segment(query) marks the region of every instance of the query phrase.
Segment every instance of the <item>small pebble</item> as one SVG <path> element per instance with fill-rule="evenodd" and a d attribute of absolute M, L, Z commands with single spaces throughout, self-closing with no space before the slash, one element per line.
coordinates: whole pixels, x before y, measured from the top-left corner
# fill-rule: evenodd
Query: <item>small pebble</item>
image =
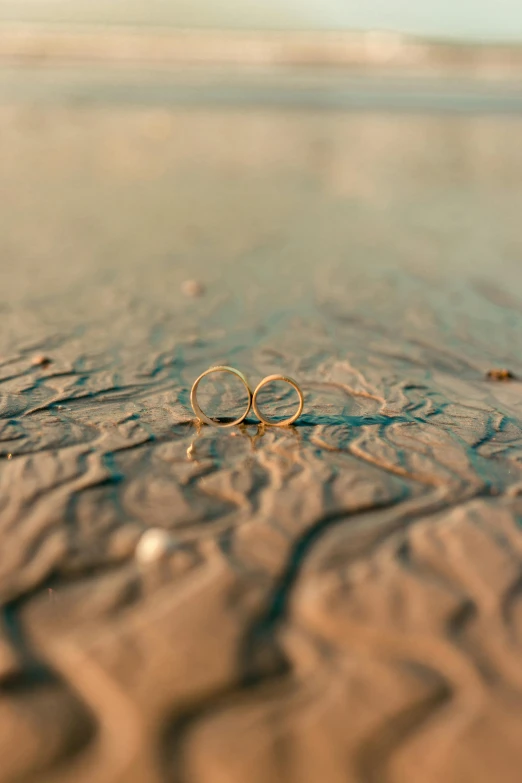
<path fill-rule="evenodd" d="M 175 541 L 172 535 L 168 532 L 160 528 L 153 528 L 144 532 L 137 544 L 135 552 L 135 556 L 137 561 L 142 564 L 146 564 L 158 561 L 169 555 L 173 550 L 175 546 Z"/>
<path fill-rule="evenodd" d="M 52 361 L 49 357 L 42 354 L 38 354 L 32 357 L 32 366 L 40 366 L 45 367 L 49 365 Z"/>
<path fill-rule="evenodd" d="M 493 369 L 488 371 L 486 377 L 491 380 L 500 381 L 504 381 L 511 380 L 515 379 L 515 375 L 509 370 L 503 368 L 501 369 Z"/>
<path fill-rule="evenodd" d="M 187 280 L 182 283 L 181 288 L 182 292 L 185 296 L 193 298 L 198 297 L 204 294 L 205 290 L 204 285 L 200 282 L 196 280 Z"/>

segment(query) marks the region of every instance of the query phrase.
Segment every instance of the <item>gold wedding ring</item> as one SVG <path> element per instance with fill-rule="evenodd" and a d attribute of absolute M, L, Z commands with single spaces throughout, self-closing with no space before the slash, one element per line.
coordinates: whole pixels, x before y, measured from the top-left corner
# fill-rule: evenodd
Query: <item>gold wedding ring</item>
<path fill-rule="evenodd" d="M 252 406 L 257 416 L 265 425 L 279 427 L 287 426 L 295 422 L 302 412 L 304 404 L 304 399 L 301 390 L 296 382 L 287 376 L 276 374 L 265 377 L 259 384 L 253 393 Z M 287 383 L 295 389 L 299 397 L 299 404 L 297 412 L 287 419 L 280 421 L 271 421 L 264 417 L 260 412 L 257 403 L 257 395 L 264 386 L 275 381 L 282 381 Z"/>
<path fill-rule="evenodd" d="M 204 372 L 197 378 L 192 387 L 190 397 L 191 404 L 195 414 L 199 420 L 209 425 L 217 427 L 231 427 L 241 423 L 247 416 L 252 404 L 252 392 L 246 378 L 241 372 L 234 368 L 227 366 L 216 366 L 210 368 Z M 212 373 L 223 372 L 229 373 L 239 378 L 247 390 L 248 402 L 246 409 L 240 417 L 230 422 L 223 423 L 209 417 L 202 411 L 197 400 L 197 391 L 199 384 L 204 377 Z"/>

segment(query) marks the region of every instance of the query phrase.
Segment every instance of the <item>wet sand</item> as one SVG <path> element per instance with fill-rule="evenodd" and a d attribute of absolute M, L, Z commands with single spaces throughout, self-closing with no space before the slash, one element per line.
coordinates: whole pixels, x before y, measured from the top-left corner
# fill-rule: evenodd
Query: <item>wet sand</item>
<path fill-rule="evenodd" d="M 441 783 L 519 783 L 522 718 L 522 500 L 522 313 L 522 127 L 517 117 L 264 109 L 5 104 L 0 110 L 0 311 L 0 592 L 3 608 L 0 630 L 0 780 L 46 783 Z M 233 364 L 255 383 L 271 372 L 289 373 L 302 383 L 307 407 L 293 429 L 262 432 L 251 415 L 245 427 L 229 430 L 195 427 L 189 403 L 190 385 L 200 372 L 215 363 Z M 172 546 L 162 560 L 138 563 L 135 548 L 144 531 L 157 527 L 170 531 Z M 188 296 L 187 279 L 205 283 L 201 296 Z M 515 377 L 496 380 L 487 373 L 504 367 Z"/>

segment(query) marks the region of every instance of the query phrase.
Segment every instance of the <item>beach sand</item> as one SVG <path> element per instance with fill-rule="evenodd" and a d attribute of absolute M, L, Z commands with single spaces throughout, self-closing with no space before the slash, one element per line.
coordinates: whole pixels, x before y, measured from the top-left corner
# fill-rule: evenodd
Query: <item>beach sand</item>
<path fill-rule="evenodd" d="M 500 115 L 234 107 L 119 105 L 47 101 L 0 107 L 0 381 L 0 739 L 2 783 L 420 783 L 519 783 L 522 716 L 522 382 L 522 154 L 520 118 Z M 197 428 L 189 402 L 190 385 L 202 370 L 220 362 L 240 368 L 255 386 L 268 373 L 286 373 L 300 381 L 305 397 L 305 412 L 292 429 L 261 429 L 251 413 L 242 429 Z M 142 534 L 150 528 L 169 531 L 163 546 L 143 546 Z M 271 412 L 283 412 L 287 398 L 277 396 Z"/>

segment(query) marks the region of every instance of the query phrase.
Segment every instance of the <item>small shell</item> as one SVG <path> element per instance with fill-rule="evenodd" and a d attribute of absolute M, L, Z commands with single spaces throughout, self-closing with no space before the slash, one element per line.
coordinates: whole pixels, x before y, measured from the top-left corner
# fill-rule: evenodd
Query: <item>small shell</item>
<path fill-rule="evenodd" d="M 172 552 L 175 547 L 175 541 L 170 533 L 160 528 L 153 528 L 144 532 L 137 544 L 135 552 L 136 560 L 141 564 L 146 564 L 158 561 L 165 558 Z"/>

